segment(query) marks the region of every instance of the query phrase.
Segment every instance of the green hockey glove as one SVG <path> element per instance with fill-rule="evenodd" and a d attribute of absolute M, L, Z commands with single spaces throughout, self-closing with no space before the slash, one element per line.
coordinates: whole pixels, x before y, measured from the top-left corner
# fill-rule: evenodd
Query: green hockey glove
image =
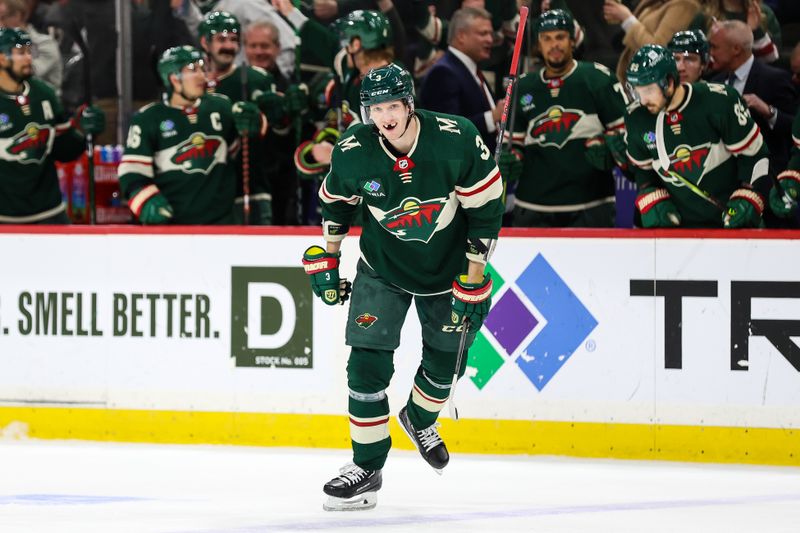
<path fill-rule="evenodd" d="M 800 172 L 793 170 L 787 170 L 777 175 L 778 183 L 770 190 L 769 199 L 770 206 L 774 214 L 783 218 L 788 218 L 794 216 L 798 208 L 798 200 L 800 197 Z"/>
<path fill-rule="evenodd" d="M 138 215 L 139 221 L 144 225 L 158 225 L 170 222 L 174 214 L 172 207 L 167 200 L 161 193 L 157 193 L 149 198 L 142 204 L 141 209 Z"/>
<path fill-rule="evenodd" d="M 101 109 L 97 106 L 84 104 L 78 108 L 73 119 L 73 125 L 84 134 L 90 134 L 94 135 L 102 133 L 105 128 L 105 115 Z"/>
<path fill-rule="evenodd" d="M 292 84 L 285 90 L 284 101 L 286 113 L 290 115 L 295 115 L 307 111 L 309 104 L 309 94 L 307 85 L 303 84 Z"/>
<path fill-rule="evenodd" d="M 302 261 L 305 271 L 310 277 L 311 287 L 315 295 L 320 297 L 325 304 L 330 305 L 343 304 L 347 300 L 352 289 L 352 284 L 346 279 L 340 279 L 338 270 L 341 253 L 328 253 L 321 247 L 315 245 L 308 248 L 304 253 Z"/>
<path fill-rule="evenodd" d="M 590 165 L 598 170 L 605 171 L 610 170 L 615 164 L 613 157 L 606 144 L 602 135 L 586 139 L 584 155 Z"/>
<path fill-rule="evenodd" d="M 603 136 L 606 146 L 611 155 L 614 160 L 615 164 L 623 170 L 627 170 L 628 166 L 627 151 L 624 135 L 623 133 L 610 133 L 606 132 Z"/>
<path fill-rule="evenodd" d="M 522 172 L 523 166 L 522 156 L 520 152 L 513 148 L 504 148 L 501 152 L 498 162 L 498 166 L 502 177 L 506 183 L 514 182 L 518 180 Z"/>
<path fill-rule="evenodd" d="M 286 112 L 285 97 L 274 92 L 266 92 L 259 95 L 255 100 L 258 107 L 264 114 L 269 122 L 272 124 L 279 124 L 286 116 Z"/>
<path fill-rule="evenodd" d="M 761 195 L 753 190 L 748 188 L 739 188 L 732 193 L 728 201 L 726 208 L 726 212 L 722 215 L 724 228 L 736 229 L 739 228 L 757 228 L 763 226 L 762 215 L 764 208 L 764 201 Z"/>
<path fill-rule="evenodd" d="M 262 123 L 263 117 L 255 103 L 240 101 L 234 103 L 232 108 L 235 127 L 242 136 L 254 137 L 262 134 L 265 124 Z"/>
<path fill-rule="evenodd" d="M 468 283 L 466 273 L 456 277 L 452 285 L 451 318 L 453 324 L 459 325 L 468 319 L 471 331 L 478 331 L 489 312 L 491 301 L 492 282 L 490 273 L 487 272 L 481 283 Z"/>
<path fill-rule="evenodd" d="M 651 186 L 643 189 L 637 197 L 636 201 L 636 205 L 641 214 L 642 224 L 644 228 L 661 228 L 676 227 L 680 225 L 680 216 L 675 205 L 672 201 L 668 191 L 663 188 L 657 188 Z"/>

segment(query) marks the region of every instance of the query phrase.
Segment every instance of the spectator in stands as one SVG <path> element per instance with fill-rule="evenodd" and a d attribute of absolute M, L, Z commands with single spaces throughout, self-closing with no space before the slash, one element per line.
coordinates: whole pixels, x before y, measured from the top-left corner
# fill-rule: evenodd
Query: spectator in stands
<path fill-rule="evenodd" d="M 33 55 L 33 71 L 37 78 L 48 83 L 55 90 L 57 95 L 60 94 L 63 71 L 61 55 L 56 41 L 48 34 L 37 31 L 29 22 L 31 6 L 29 0 L 0 0 L 0 25 L 11 28 L 23 28 L 31 38 Z"/>
<path fill-rule="evenodd" d="M 713 80 L 733 86 L 746 102 L 764 137 L 770 153 L 770 166 L 774 173 L 787 167 L 789 154 L 792 122 L 796 109 L 796 93 L 788 73 L 784 71 L 754 60 L 753 49 L 753 35 L 748 25 L 738 20 L 726 20 L 715 25 L 709 37 L 712 59 L 720 73 Z"/>
<path fill-rule="evenodd" d="M 82 107 L 72 119 L 64 113 L 60 100 L 49 86 L 32 76 L 32 40 L 22 28 L 0 28 L 0 101 L 4 146 L 0 167 L 0 223 L 23 224 L 69 224 L 58 181 L 55 161 L 73 161 L 85 150 L 85 133 L 97 134 L 104 129 L 104 116 L 97 107 Z"/>
<path fill-rule="evenodd" d="M 758 0 L 703 0 L 702 9 L 690 24 L 689 29 L 700 29 L 709 34 L 715 21 L 734 20 L 745 22 L 753 33 L 753 52 L 756 58 L 769 63 L 776 61 L 779 56 L 779 51 L 781 44 L 781 30 L 780 25 L 772 9 Z M 717 70 L 716 66 L 712 65 L 712 70 Z"/>
<path fill-rule="evenodd" d="M 263 146 L 265 163 L 264 169 L 272 191 L 272 222 L 276 225 L 297 225 L 297 189 L 298 185 L 296 171 L 293 160 L 293 154 L 297 146 L 295 129 L 297 125 L 290 119 L 288 129 L 270 127 Z M 269 20 L 263 19 L 252 23 L 244 29 L 243 33 L 246 62 L 252 66 L 261 68 L 273 76 L 277 92 L 285 92 L 292 81 L 279 70 L 276 60 L 280 53 L 279 28 Z"/>
<path fill-rule="evenodd" d="M 496 101 L 477 64 L 490 57 L 493 39 L 491 16 L 485 9 L 463 8 L 454 13 L 449 25 L 448 42 L 448 49 L 444 56 L 433 66 L 423 81 L 419 94 L 422 108 L 466 117 L 475 124 L 485 143 L 491 151 L 495 150 L 497 126 L 502 113 L 502 101 Z"/>
<path fill-rule="evenodd" d="M 616 159 L 624 161 L 624 142 L 625 93 L 609 69 L 599 64 L 574 60 L 573 55 L 575 40 L 575 26 L 572 17 L 564 10 L 551 10 L 543 13 L 533 24 L 532 29 L 544 62 L 542 70 L 523 74 L 519 80 L 514 124 L 509 126 L 515 151 L 523 161 L 522 169 L 515 171 L 514 153 L 505 148 L 499 162 L 501 174 L 511 190 L 515 174 L 520 173 L 513 224 L 525 227 L 613 227 L 615 222 L 614 180 L 611 172 L 616 163 L 612 148 L 613 141 L 618 141 Z"/>
<path fill-rule="evenodd" d="M 677 66 L 681 83 L 694 83 L 702 80 L 702 76 L 706 73 L 710 60 L 710 50 L 708 41 L 702 30 L 684 30 L 676 33 L 667 45 L 667 49 L 673 53 Z"/>
<path fill-rule="evenodd" d="M 604 0 L 603 12 L 606 22 L 610 24 L 620 24 L 625 34 L 623 42 L 625 47 L 621 54 L 616 71 L 617 76 L 620 81 L 625 82 L 626 70 L 634 53 L 642 46 L 646 44 L 657 44 L 664 47 L 676 32 L 687 28 L 689 24 L 699 10 L 699 4 L 694 0 L 641 0 L 633 12 L 623 4 L 615 0 Z"/>

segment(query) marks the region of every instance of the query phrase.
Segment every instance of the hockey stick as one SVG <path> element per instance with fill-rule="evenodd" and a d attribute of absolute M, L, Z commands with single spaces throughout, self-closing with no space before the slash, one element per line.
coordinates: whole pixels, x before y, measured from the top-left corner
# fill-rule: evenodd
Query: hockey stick
<path fill-rule="evenodd" d="M 81 32 L 81 26 L 76 18 L 73 22 L 72 32 L 74 39 L 83 56 L 84 105 L 88 106 L 92 105 L 91 68 L 89 47 Z M 89 188 L 90 225 L 94 225 L 96 221 L 95 177 L 94 162 L 94 141 L 92 133 L 84 133 L 87 157 L 87 170 L 89 178 L 88 188 Z"/>
<path fill-rule="evenodd" d="M 243 198 L 243 226 L 249 225 L 250 211 L 250 179 L 249 136 L 246 134 L 241 136 L 242 148 L 242 176 Z M 248 94 L 247 83 L 248 79 L 247 70 L 247 64 L 245 60 L 240 67 L 240 71 L 242 94 L 243 101 L 248 101 Z"/>
<path fill-rule="evenodd" d="M 513 89 L 516 82 L 519 58 L 528 15 L 528 7 L 522 6 L 519 13 L 520 19 L 517 31 L 509 74 L 509 82 L 506 87 L 506 91 L 501 118 L 500 127 L 498 131 L 495 154 L 495 163 L 498 162 L 502 150 L 503 138 L 507 125 L 509 108 L 511 104 Z"/>
<path fill-rule="evenodd" d="M 520 20 L 516 35 L 509 75 L 509 82 L 507 86 L 500 126 L 498 133 L 495 155 L 495 164 L 497 164 L 502 150 L 504 132 L 506 128 L 509 108 L 512 98 L 513 88 L 516 81 L 520 52 L 528 15 L 528 7 L 522 6 L 520 10 Z M 470 328 L 470 319 L 464 319 L 463 328 L 460 335 L 455 367 L 448 398 L 450 414 L 454 420 L 459 420 L 458 412 L 454 400 L 457 383 L 466 347 L 467 336 Z"/>

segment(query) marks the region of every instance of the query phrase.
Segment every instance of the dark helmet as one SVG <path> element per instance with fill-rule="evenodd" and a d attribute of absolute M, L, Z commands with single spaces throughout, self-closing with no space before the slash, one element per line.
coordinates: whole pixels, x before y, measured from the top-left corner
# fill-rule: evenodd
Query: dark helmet
<path fill-rule="evenodd" d="M 634 55 L 626 71 L 627 83 L 632 87 L 648 85 L 654 83 L 658 84 L 662 91 L 665 92 L 671 78 L 676 86 L 679 82 L 679 75 L 675 60 L 671 52 L 662 46 L 649 44 L 641 47 Z"/>
<path fill-rule="evenodd" d="M 703 31 L 699 30 L 692 30 L 680 31 L 674 34 L 667 46 L 667 49 L 674 54 L 677 53 L 691 53 L 698 54 L 703 64 L 708 64 L 710 59 L 710 50 L 709 43 Z"/>
<path fill-rule="evenodd" d="M 167 89 L 171 90 L 172 86 L 169 80 L 170 74 L 179 74 L 184 67 L 199 61 L 203 61 L 205 57 L 204 53 L 200 50 L 191 46 L 180 46 L 170 48 L 163 52 L 158 62 L 157 68 L 160 78 Z"/>
<path fill-rule="evenodd" d="M 575 26 L 573 17 L 568 11 L 560 9 L 554 9 L 543 12 L 537 19 L 534 26 L 534 31 L 536 35 L 543 32 L 558 30 L 567 31 L 572 39 L 575 39 Z"/>
<path fill-rule="evenodd" d="M 198 28 L 198 33 L 200 37 L 204 37 L 209 40 L 217 33 L 233 33 L 241 36 L 241 27 L 237 18 L 228 12 L 224 11 L 212 11 L 205 16 Z"/>
<path fill-rule="evenodd" d="M 12 49 L 17 48 L 23 48 L 32 44 L 30 35 L 24 30 L 20 28 L 4 28 L 0 27 L 0 53 L 10 55 Z"/>
<path fill-rule="evenodd" d="M 334 24 L 334 30 L 338 33 L 342 47 L 349 45 L 352 39 L 356 37 L 360 38 L 362 47 L 367 50 L 374 50 L 389 46 L 392 41 L 392 30 L 388 19 L 382 12 L 367 10 L 356 10 L 337 20 Z"/>
<path fill-rule="evenodd" d="M 369 113 L 369 107 L 376 104 L 401 99 L 410 107 L 409 113 L 414 112 L 414 94 L 413 80 L 409 72 L 394 63 L 387 66 L 371 69 L 361 83 L 360 89 L 361 111 L 362 121 L 370 124 Z"/>

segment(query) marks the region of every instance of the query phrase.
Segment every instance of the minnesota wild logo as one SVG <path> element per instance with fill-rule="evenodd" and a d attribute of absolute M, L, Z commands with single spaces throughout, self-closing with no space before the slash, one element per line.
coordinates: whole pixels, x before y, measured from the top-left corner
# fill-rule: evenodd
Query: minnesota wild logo
<path fill-rule="evenodd" d="M 706 160 L 710 152 L 710 144 L 707 143 L 699 146 L 693 147 L 686 145 L 679 145 L 670 157 L 670 167 L 677 173 L 695 183 L 698 183 L 703 173 Z"/>
<path fill-rule="evenodd" d="M 401 202 L 400 206 L 385 213 L 380 222 L 381 226 L 399 239 L 405 241 L 417 240 L 427 243 L 437 228 L 439 217 L 448 199 L 442 198 L 423 201 L 413 197 L 409 197 Z"/>
<path fill-rule="evenodd" d="M 201 133 L 194 133 L 190 139 L 181 144 L 176 147 L 176 151 L 171 160 L 175 164 L 181 166 L 183 171 L 190 172 L 208 173 L 218 161 L 217 152 L 222 144 L 222 140 L 218 137 L 207 137 Z"/>
<path fill-rule="evenodd" d="M 561 149 L 569 139 L 573 128 L 577 122 L 581 119 L 584 114 L 581 110 L 566 109 L 560 106 L 553 106 L 543 113 L 534 118 L 532 127 L 530 134 L 539 145 L 544 146 L 554 146 Z"/>
<path fill-rule="evenodd" d="M 25 164 L 32 163 L 40 163 L 48 155 L 51 136 L 51 129 L 46 126 L 30 123 L 23 130 L 12 138 L 10 144 L 8 145 L 7 152 L 12 155 L 17 162 Z"/>
<path fill-rule="evenodd" d="M 370 328 L 379 318 L 369 313 L 364 313 L 356 317 L 355 321 L 358 326 L 364 329 Z"/>

